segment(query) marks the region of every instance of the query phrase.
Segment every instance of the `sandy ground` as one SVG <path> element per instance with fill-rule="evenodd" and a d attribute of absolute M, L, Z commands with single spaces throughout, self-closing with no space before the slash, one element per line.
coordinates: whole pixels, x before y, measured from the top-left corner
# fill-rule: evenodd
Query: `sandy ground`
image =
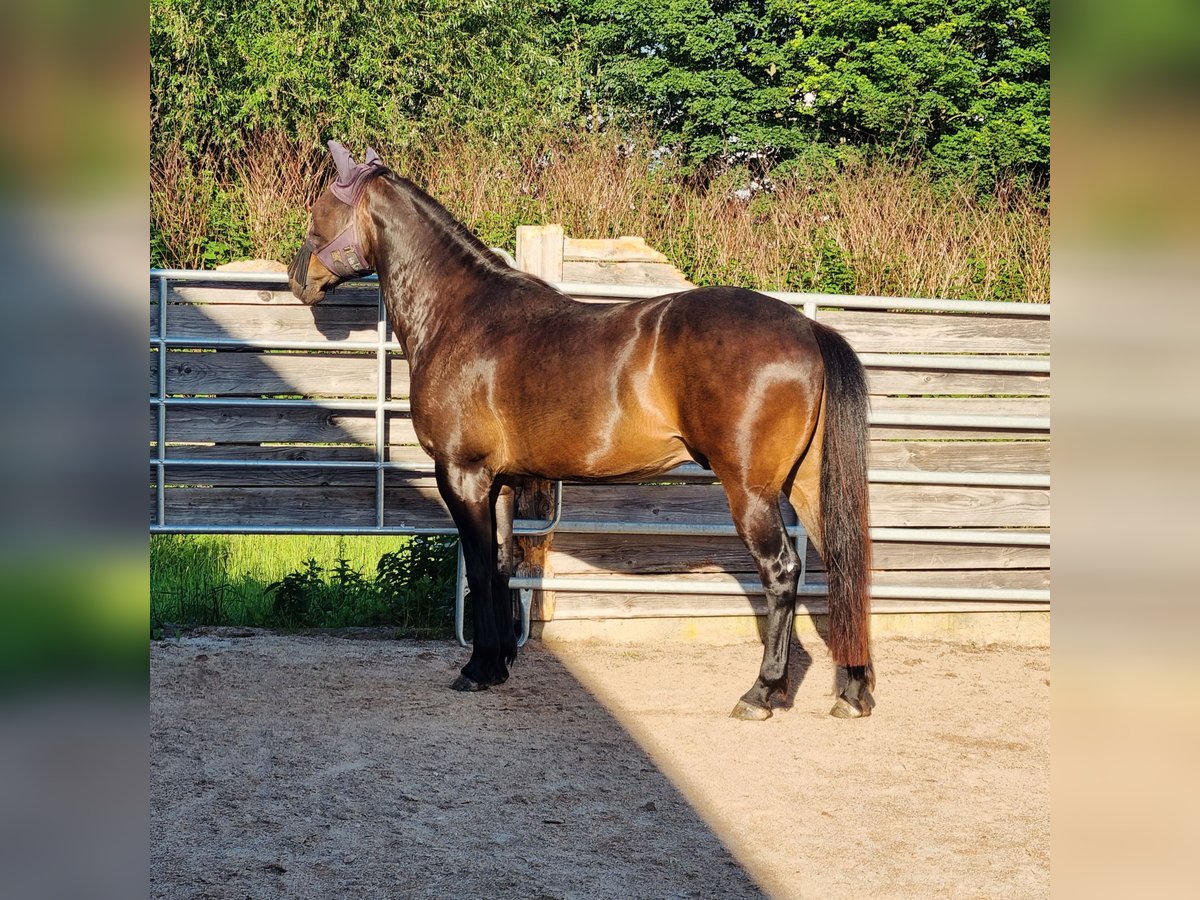
<path fill-rule="evenodd" d="M 451 643 L 210 632 L 155 642 L 151 652 L 151 884 L 154 897 L 519 897 L 525 898 L 734 897 L 1041 897 L 1049 895 L 1049 649 L 887 638 L 875 642 L 879 680 L 875 716 L 858 722 L 830 718 L 832 665 L 821 643 L 793 650 L 794 702 L 763 724 L 731 720 L 727 713 L 755 675 L 762 648 L 754 644 L 529 643 L 507 685 L 473 696 L 447 690 L 466 653 Z"/>

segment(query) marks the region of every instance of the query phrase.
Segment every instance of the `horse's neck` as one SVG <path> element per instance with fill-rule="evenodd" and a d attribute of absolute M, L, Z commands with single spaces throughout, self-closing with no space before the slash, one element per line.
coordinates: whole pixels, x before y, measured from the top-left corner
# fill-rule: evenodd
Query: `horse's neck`
<path fill-rule="evenodd" d="M 487 282 L 496 276 L 494 267 L 487 265 L 464 238 L 455 233 L 451 225 L 432 215 L 419 202 L 399 194 L 378 238 L 377 265 L 381 288 L 396 330 L 411 366 L 418 365 L 424 353 L 457 325 L 468 320 L 472 306 L 483 293 Z"/>

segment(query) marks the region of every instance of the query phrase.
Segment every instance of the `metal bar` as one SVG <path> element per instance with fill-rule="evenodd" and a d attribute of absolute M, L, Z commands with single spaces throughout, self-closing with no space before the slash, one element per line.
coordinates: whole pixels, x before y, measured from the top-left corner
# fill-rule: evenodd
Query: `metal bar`
<path fill-rule="evenodd" d="M 813 305 L 849 309 L 884 309 L 978 313 L 988 315 L 1013 315 L 1029 317 L 1049 318 L 1051 314 L 1050 304 L 937 298 L 908 298 L 773 291 L 762 291 L 767 295 L 796 306 Z M 218 272 L 206 270 L 165 269 L 150 269 L 150 277 L 162 277 L 177 281 L 227 283 L 257 283 L 287 285 L 287 273 Z M 660 296 L 672 292 L 662 290 L 661 286 L 605 285 L 565 281 L 552 284 L 555 288 L 570 295 L 618 299 L 643 299 Z M 377 275 L 368 275 L 353 281 L 378 282 Z"/>
<path fill-rule="evenodd" d="M 877 527 L 869 529 L 872 541 L 885 542 L 957 544 L 975 544 L 1009 546 L 1051 546 L 1051 533 L 1047 531 L 991 531 L 950 528 L 934 528 L 930 529 L 914 528 Z"/>
<path fill-rule="evenodd" d="M 331 468 L 354 469 L 374 469 L 382 467 L 379 462 L 371 460 L 305 460 L 273 459 L 251 460 L 239 459 L 171 458 L 162 460 L 166 466 L 195 467 L 241 467 L 264 468 Z M 394 471 L 404 471 L 425 475 L 434 473 L 434 463 L 414 462 L 410 463 L 389 461 L 383 461 L 382 468 Z"/>
<path fill-rule="evenodd" d="M 1016 430 L 1049 431 L 1051 423 L 1050 417 L 1027 416 L 1000 416 L 961 414 L 906 413 L 871 413 L 869 417 L 870 424 L 881 426 L 910 426 L 978 428 L 1002 430 Z"/>
<path fill-rule="evenodd" d="M 737 537 L 737 531 L 732 524 L 725 525 L 697 523 L 692 524 L 672 523 L 644 523 L 565 520 L 559 523 L 555 530 L 556 534 L 570 533 L 623 534 L 712 537 L 717 536 Z M 799 525 L 786 526 L 787 533 L 791 536 L 804 535 L 804 528 Z"/>
<path fill-rule="evenodd" d="M 459 533 L 453 526 L 437 527 L 415 527 L 402 524 L 381 527 L 348 525 L 330 526 L 284 525 L 226 525 L 211 523 L 183 525 L 150 524 L 151 533 L 253 534 L 343 534 L 432 535 L 455 536 Z M 883 542 L 961 544 L 983 544 L 1003 546 L 1051 546 L 1050 532 L 1017 531 L 982 531 L 953 529 L 871 528 L 871 540 Z M 564 521 L 557 526 L 556 533 L 569 534 L 585 533 L 672 536 L 737 536 L 733 526 L 671 525 L 657 523 L 577 522 Z M 806 536 L 802 526 L 788 526 L 787 533 L 794 537 Z"/>
<path fill-rule="evenodd" d="M 932 298 L 908 298 L 773 291 L 759 292 L 794 306 L 816 305 L 822 307 L 854 309 L 904 310 L 978 313 L 994 315 L 1012 315 L 1045 318 L 1050 318 L 1050 304 Z M 615 299 L 643 299 L 662 296 L 680 291 L 664 290 L 662 286 L 608 285 L 566 281 L 553 283 L 554 287 L 568 295 Z"/>
<path fill-rule="evenodd" d="M 1052 368 L 1049 356 L 984 356 L 892 354 L 882 353 L 858 353 L 860 360 L 867 368 L 901 368 L 947 370 L 1023 372 L 1038 374 L 1048 374 Z"/>
<path fill-rule="evenodd" d="M 765 593 L 759 581 L 702 581 L 636 576 L 617 578 L 590 577 L 520 576 L 510 579 L 510 586 L 517 589 L 548 590 L 560 592 L 678 594 L 693 595 L 749 596 Z M 986 600 L 1010 602 L 1048 602 L 1051 592 L 1047 589 L 939 587 L 872 585 L 871 596 L 880 599 L 907 599 Z M 799 585 L 798 594 L 802 596 L 825 595 L 828 589 L 822 584 Z"/>
<path fill-rule="evenodd" d="M 228 397 L 179 397 L 177 398 L 165 398 L 162 402 L 169 406 L 226 407 L 277 407 L 310 408 L 351 411 L 375 411 L 379 405 L 379 400 L 304 399 Z M 399 412 L 411 412 L 410 401 L 391 401 L 384 404 L 385 410 Z"/>
<path fill-rule="evenodd" d="M 201 524 L 161 526 L 151 524 L 150 533 L 226 534 L 335 535 L 392 535 L 415 536 L 458 536 L 457 529 L 452 526 L 440 527 L 415 527 L 402 524 L 381 527 L 348 525 L 328 526 L 302 525 L 223 525 L 205 523 Z"/>
<path fill-rule="evenodd" d="M 289 274 L 280 272 L 236 272 L 205 270 L 177 269 L 158 269 L 150 268 L 150 277 L 164 277 L 174 281 L 231 283 L 276 283 L 287 287 Z M 355 281 L 377 281 L 377 277 L 373 275 L 355 279 Z"/>
<path fill-rule="evenodd" d="M 1007 355 L 1003 356 L 859 353 L 859 358 L 868 368 L 904 368 L 946 370 L 1023 372 L 1045 374 L 1051 371 L 1050 357 L 1043 355 Z M 167 338 L 165 342 L 168 348 L 205 349 L 242 349 L 320 351 L 375 351 L 380 346 L 377 342 L 353 341 L 275 340 L 196 336 Z M 400 353 L 404 349 L 398 341 L 388 341 L 383 345 L 388 351 Z M 151 339 L 151 346 L 158 346 L 159 340 Z"/>
<path fill-rule="evenodd" d="M 918 528 L 870 528 L 871 540 L 893 542 L 1043 546 L 1050 546 L 1050 533 L 1025 531 L 990 531 L 949 528 L 926 529 Z M 565 520 L 554 530 L 560 534 L 617 534 L 671 536 L 717 536 L 736 537 L 737 533 L 733 525 L 580 521 Z M 802 525 L 785 526 L 788 535 L 797 536 L 805 533 Z"/>
<path fill-rule="evenodd" d="M 429 475 L 434 473 L 434 462 L 408 462 L 357 460 L 231 459 L 192 457 L 188 458 L 162 458 L 162 464 L 171 467 L 326 468 L 359 469 L 372 469 L 381 467 L 387 470 Z M 1044 474 L 989 472 L 940 472 L 897 470 L 869 470 L 868 477 L 872 483 L 897 483 L 977 486 L 1005 486 L 1050 487 L 1050 475 Z M 694 464 L 688 464 L 663 473 L 664 478 L 683 476 L 716 477 L 711 471 Z M 533 520 L 518 520 L 532 525 Z M 158 463 L 157 457 L 150 462 Z"/>
<path fill-rule="evenodd" d="M 159 332 L 158 351 L 157 438 L 157 450 L 156 521 L 160 526 L 165 525 L 165 467 L 163 461 L 166 443 L 166 408 L 165 404 L 167 375 L 166 341 L 167 329 L 167 278 L 159 277 Z"/>
<path fill-rule="evenodd" d="M 529 637 L 531 629 L 531 616 L 532 594 L 531 590 L 526 589 L 519 591 L 519 602 L 521 609 L 521 634 L 517 641 L 518 648 L 523 647 Z"/>
<path fill-rule="evenodd" d="M 386 433 L 386 416 L 388 405 L 388 361 L 385 346 L 387 339 L 387 310 L 381 291 L 378 302 L 378 317 L 377 334 L 379 345 L 377 354 L 376 428 L 376 510 L 377 524 L 382 528 L 385 522 L 384 494 L 385 482 L 385 470 L 384 463 L 387 450 Z M 405 402 L 406 411 L 411 412 L 411 405 Z"/>
<path fill-rule="evenodd" d="M 455 620 L 455 632 L 458 643 L 463 647 L 468 646 L 465 636 L 464 626 L 465 608 L 465 596 L 468 590 L 466 579 L 465 560 L 461 540 L 458 544 L 456 573 Z"/>
<path fill-rule="evenodd" d="M 377 341 L 357 341 L 267 340 L 220 337 L 204 337 L 198 336 L 173 338 L 167 341 L 167 346 L 194 349 L 210 349 L 231 348 L 238 349 L 340 351 L 375 351 L 379 346 Z M 402 352 L 402 345 L 394 341 L 389 341 L 384 345 L 388 351 Z"/>
<path fill-rule="evenodd" d="M 346 525 L 333 526 L 283 525 L 230 525 L 204 523 L 171 525 L 150 524 L 151 533 L 246 534 L 281 534 L 428 535 L 457 536 L 458 532 L 453 526 L 439 527 L 415 527 L 402 524 L 381 527 Z M 997 531 L 993 532 L 941 529 L 872 528 L 870 532 L 872 541 L 959 544 L 986 544 L 1004 546 L 1051 546 L 1050 532 Z M 559 533 L 634 534 L 692 536 L 736 536 L 736 531 L 730 526 L 669 526 L 633 523 L 564 522 L 555 530 Z M 790 535 L 798 537 L 805 536 L 801 526 L 792 526 L 787 529 Z"/>
<path fill-rule="evenodd" d="M 1050 487 L 1050 475 L 1033 473 L 977 472 L 938 472 L 903 470 L 880 470 L 874 469 L 868 471 L 868 480 L 872 483 L 979 486 Z"/>
<path fill-rule="evenodd" d="M 1050 417 L 1026 416 L 995 416 L 971 414 L 903 413 L 870 413 L 870 424 L 880 426 L 911 426 L 981 428 L 1005 430 L 1026 430 L 1049 431 L 1051 423 Z M 375 411 L 379 404 L 373 400 L 257 398 L 235 397 L 168 397 L 154 402 L 174 406 L 219 407 L 272 407 L 313 408 L 349 411 Z M 411 413 L 410 401 L 387 401 L 383 406 L 387 411 Z"/>

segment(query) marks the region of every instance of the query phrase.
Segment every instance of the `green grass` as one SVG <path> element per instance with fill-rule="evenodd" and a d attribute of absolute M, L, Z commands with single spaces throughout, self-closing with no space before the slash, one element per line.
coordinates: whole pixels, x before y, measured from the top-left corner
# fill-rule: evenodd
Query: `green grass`
<path fill-rule="evenodd" d="M 151 628 L 156 629 L 165 624 L 297 627 L 338 627 L 360 625 L 390 625 L 430 636 L 448 634 L 452 621 L 456 550 L 449 540 L 375 536 L 165 535 L 151 536 Z"/>

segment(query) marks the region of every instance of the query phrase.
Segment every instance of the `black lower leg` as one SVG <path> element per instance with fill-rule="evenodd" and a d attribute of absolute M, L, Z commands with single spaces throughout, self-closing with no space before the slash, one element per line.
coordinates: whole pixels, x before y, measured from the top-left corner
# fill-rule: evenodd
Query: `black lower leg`
<path fill-rule="evenodd" d="M 506 681 L 508 673 L 503 656 L 505 636 L 499 632 L 493 595 L 494 581 L 497 571 L 494 518 L 492 506 L 494 483 L 489 473 L 481 470 L 455 469 L 439 465 L 436 470 L 439 489 L 458 528 L 471 595 L 474 635 L 472 655 L 451 687 L 461 691 L 475 691 Z M 506 623 L 505 630 L 511 634 L 511 626 Z"/>
<path fill-rule="evenodd" d="M 515 615 L 508 574 L 498 573 L 492 579 L 493 614 L 498 636 L 498 651 L 501 663 L 510 665 L 515 661 L 518 651 L 517 642 L 520 626 L 519 620 Z"/>
<path fill-rule="evenodd" d="M 869 663 L 861 666 L 846 666 L 846 687 L 840 692 L 830 715 L 841 718 L 858 718 L 870 716 L 875 705 L 871 692 L 875 684 L 875 679 L 873 665 Z"/>
<path fill-rule="evenodd" d="M 788 660 L 794 615 L 799 564 L 795 553 L 784 538 L 772 558 L 760 555 L 759 564 L 768 603 L 767 624 L 763 658 L 759 674 L 753 685 L 738 702 L 732 713 L 734 717 L 746 719 L 765 719 L 771 715 L 770 701 L 774 694 L 786 694 L 788 685 Z"/>

